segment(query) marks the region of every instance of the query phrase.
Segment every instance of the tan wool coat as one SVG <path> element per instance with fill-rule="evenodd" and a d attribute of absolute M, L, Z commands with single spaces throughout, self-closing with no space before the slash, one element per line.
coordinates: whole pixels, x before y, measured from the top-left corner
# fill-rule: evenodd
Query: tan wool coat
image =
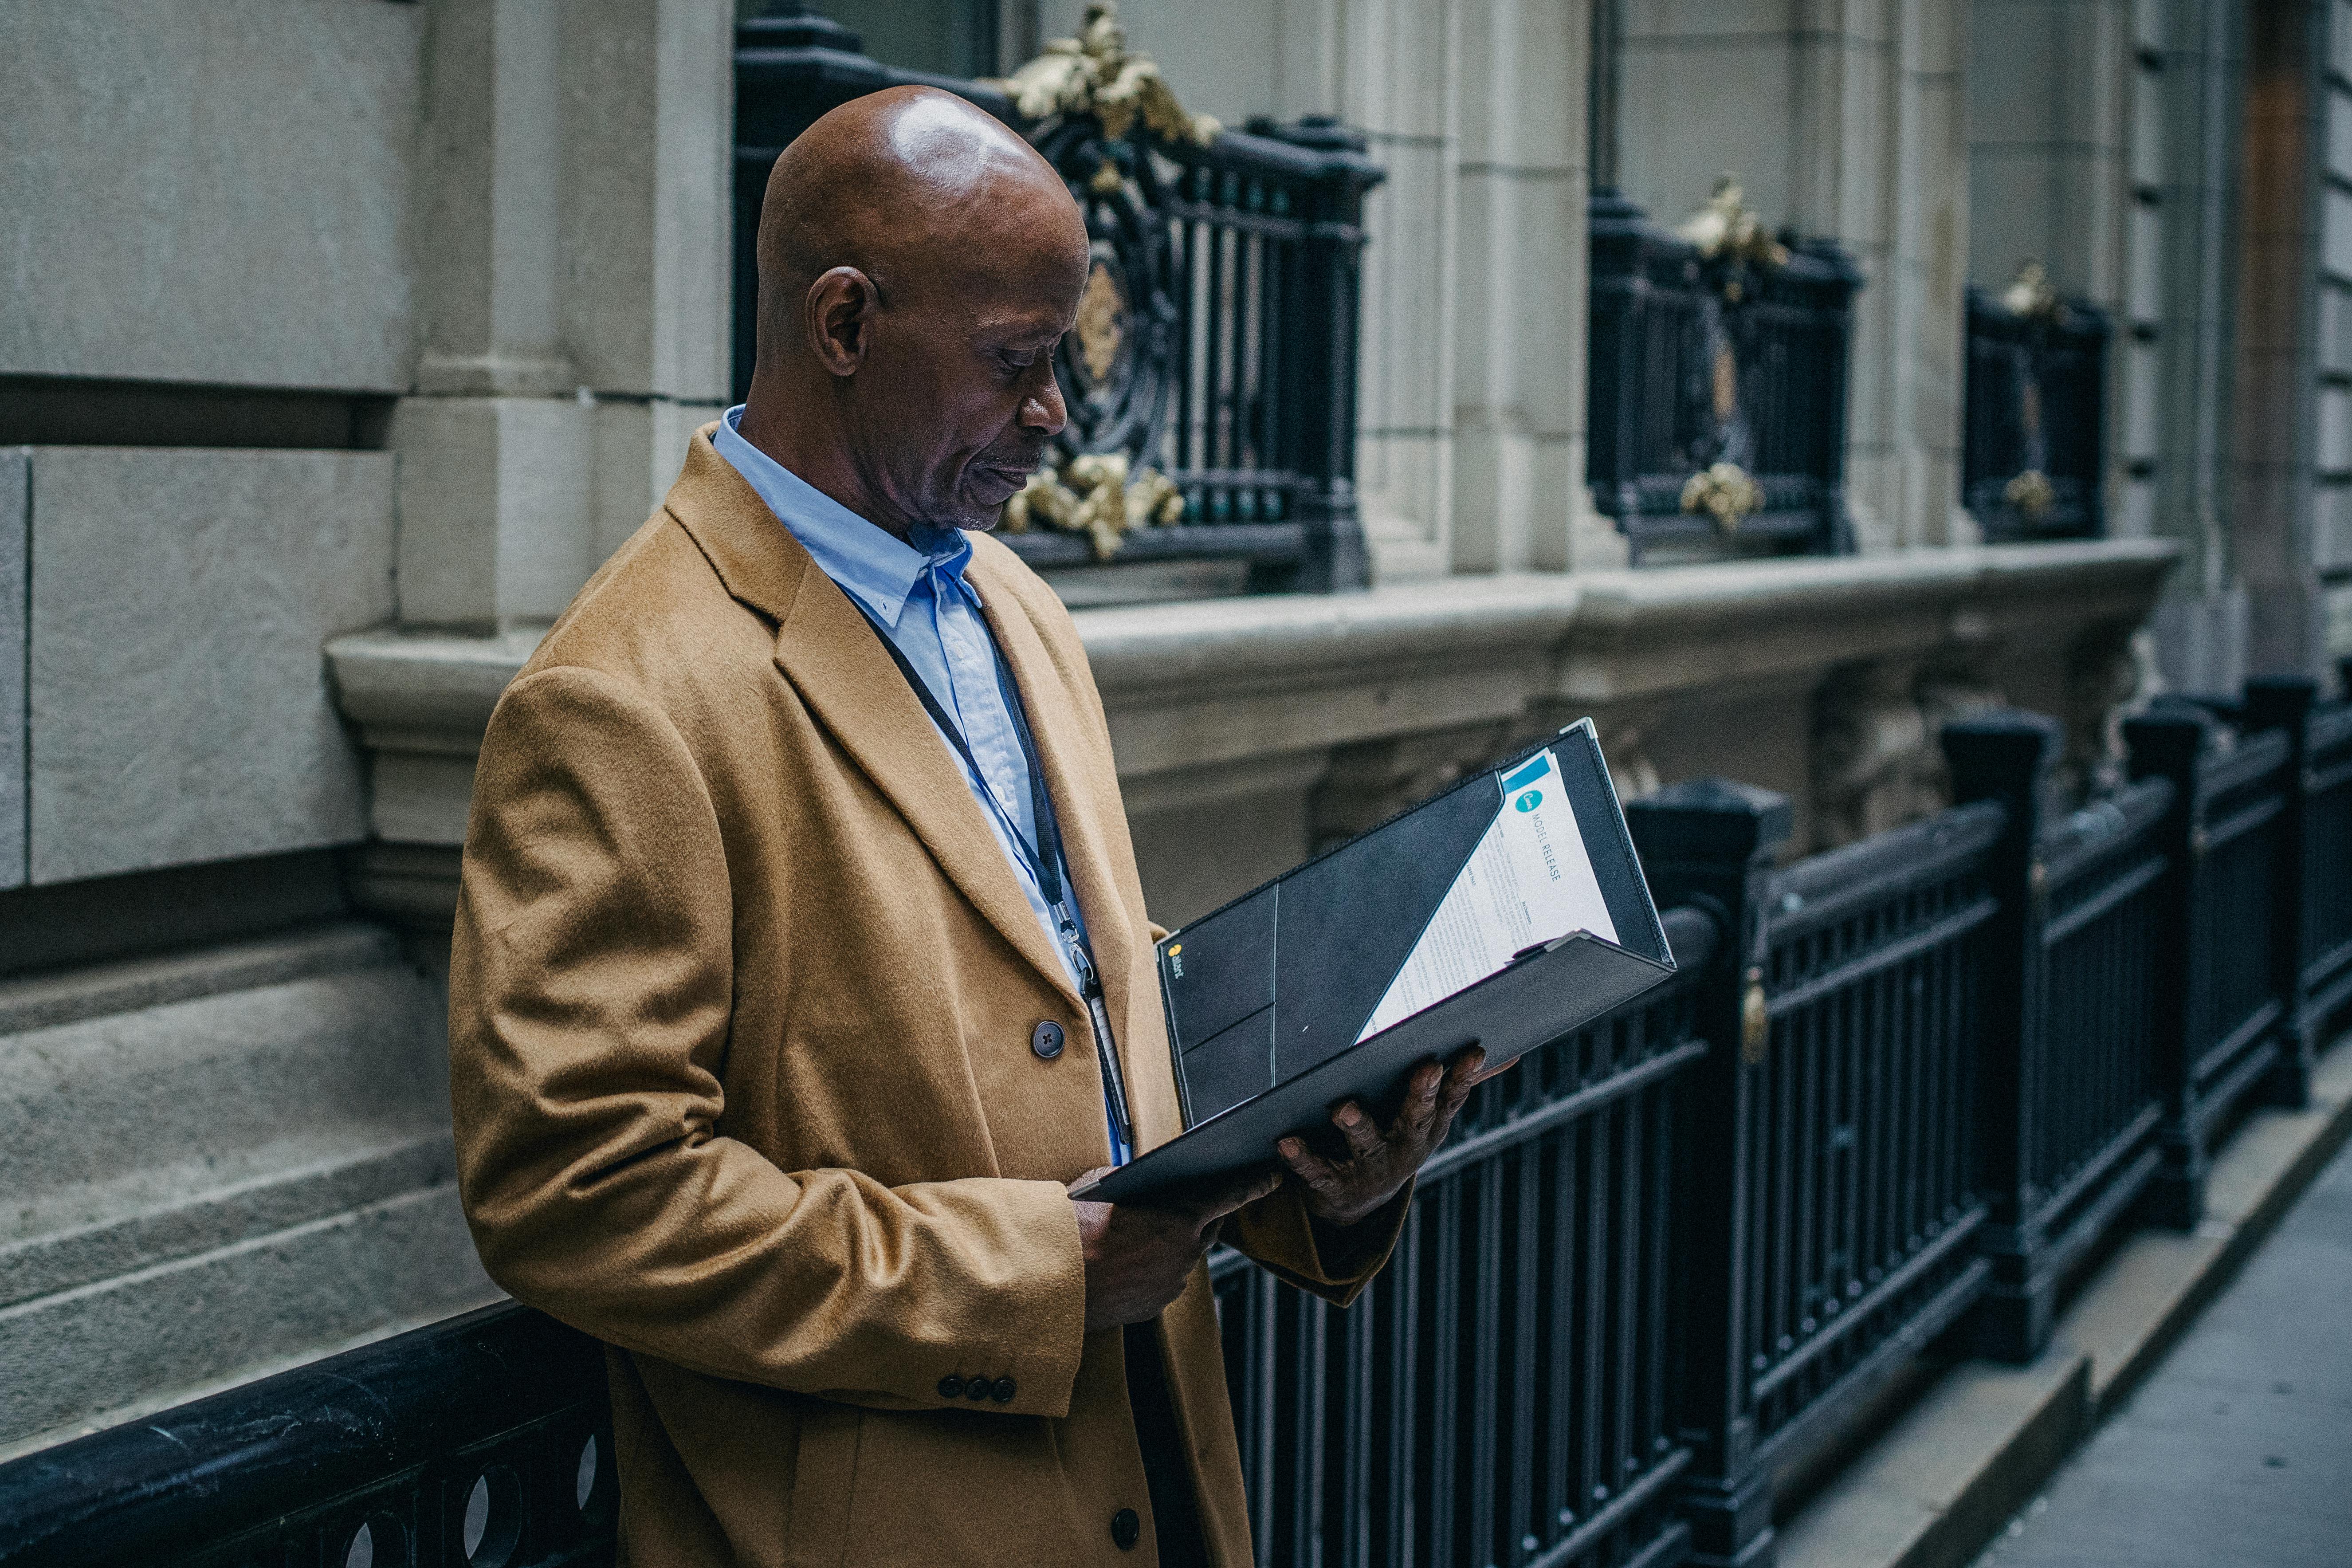
<path fill-rule="evenodd" d="M 1101 1084 L 1089 1019 L 955 763 L 869 626 L 713 447 L 706 426 L 664 505 L 582 592 L 500 700 L 480 752 L 450 976 L 452 1084 L 462 1198 L 485 1265 L 506 1290 L 608 1342 L 624 1561 L 639 1568 L 740 1565 L 1142 1563 L 1157 1558 L 1118 1331 L 1087 1334 L 1080 1239 L 1064 1184 L 1108 1158 Z M 969 571 L 1028 715 L 1104 983 L 1142 1147 L 1181 1131 L 1146 919 L 1102 710 L 1075 626 L 1053 594 L 1004 546 L 978 537 Z M 1200 1268 L 1156 1334 L 1213 1559 L 1236 1568 L 1249 1560 L 1248 1527 L 1208 1275 Z M 1345 1259 L 1322 1258 L 1293 1183 L 1234 1219 L 1225 1235 L 1287 1280 L 1345 1301 L 1383 1260 L 1403 1205 L 1359 1227 Z M 1139 1542 L 1121 1551 L 1108 1522 L 1123 1508 L 1143 1517 Z M 1030 1044 L 1041 1021 L 1059 1024 L 1068 1047 L 1050 1060 Z M 991 1398 L 947 1397 L 953 1380 L 988 1379 Z"/>

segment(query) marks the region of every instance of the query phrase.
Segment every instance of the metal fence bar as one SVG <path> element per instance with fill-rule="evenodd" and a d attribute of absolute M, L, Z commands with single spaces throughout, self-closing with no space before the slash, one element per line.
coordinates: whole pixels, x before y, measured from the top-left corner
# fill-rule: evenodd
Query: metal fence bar
<path fill-rule="evenodd" d="M 1268 1564 L 1597 1564 L 1637 1560 L 1683 1533 L 1666 1501 L 1686 1456 L 1668 1426 L 1668 1258 L 1675 1082 L 1706 1053 L 1692 1034 L 1694 997 L 1715 943 L 1714 921 L 1693 910 L 1669 910 L 1666 929 L 1686 973 L 1633 1009 L 1545 1047 L 1474 1093 L 1447 1147 L 1426 1166 L 1396 1255 L 1355 1310 L 1342 1315 L 1220 1251 L 1212 1263 L 1259 1558 Z"/>

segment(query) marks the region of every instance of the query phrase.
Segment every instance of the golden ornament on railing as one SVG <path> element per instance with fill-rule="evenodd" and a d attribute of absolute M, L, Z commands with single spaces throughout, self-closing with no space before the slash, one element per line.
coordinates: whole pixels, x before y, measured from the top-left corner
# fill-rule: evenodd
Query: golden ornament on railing
<path fill-rule="evenodd" d="M 2021 318 L 2048 318 L 2056 316 L 2059 299 L 2042 264 L 2037 260 L 2029 259 L 2021 263 L 2018 272 L 2000 296 L 2000 305 L 2011 316 Z"/>
<path fill-rule="evenodd" d="M 1079 38 L 1048 41 L 1041 54 L 999 82 L 1024 117 L 1034 122 L 1056 115 L 1092 115 L 1100 122 L 1105 138 L 1115 142 L 1126 136 L 1137 119 L 1161 139 L 1209 145 L 1222 127 L 1213 117 L 1187 113 L 1150 58 L 1128 52 L 1113 0 L 1097 0 L 1088 5 Z"/>
<path fill-rule="evenodd" d="M 1097 561 L 1108 561 L 1118 553 L 1128 532 L 1145 526 L 1172 524 L 1181 520 L 1185 508 L 1184 497 L 1173 482 L 1150 467 L 1140 469 L 1130 482 L 1127 457 L 1119 453 L 1080 455 L 1056 471 L 1042 467 L 1006 504 L 1002 525 L 1007 532 L 1023 532 L 1038 524 L 1061 531 L 1087 535 Z"/>
<path fill-rule="evenodd" d="M 1675 229 L 1678 236 L 1694 246 L 1704 261 L 1727 260 L 1774 270 L 1788 264 L 1790 253 L 1766 229 L 1760 217 L 1744 205 L 1744 192 L 1737 175 L 1728 172 L 1718 179 L 1710 199 Z M 1726 294 L 1736 303 L 1741 287 L 1736 276 L 1726 280 Z"/>
<path fill-rule="evenodd" d="M 2030 521 L 2038 521 L 2055 502 L 2055 492 L 2049 479 L 2040 470 L 2028 468 L 2007 482 L 2002 493 L 2004 501 L 2015 509 Z"/>
<path fill-rule="evenodd" d="M 1712 517 L 1720 530 L 1727 534 L 1736 531 L 1742 518 L 1761 509 L 1764 499 L 1760 487 L 1737 463 L 1720 462 L 1690 476 L 1681 493 L 1681 510 L 1686 513 L 1705 513 Z"/>

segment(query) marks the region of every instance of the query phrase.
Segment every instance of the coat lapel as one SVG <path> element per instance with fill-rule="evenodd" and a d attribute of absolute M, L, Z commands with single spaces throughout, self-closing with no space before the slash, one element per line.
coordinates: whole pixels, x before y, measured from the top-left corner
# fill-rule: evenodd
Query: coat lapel
<path fill-rule="evenodd" d="M 868 622 L 711 445 L 709 426 L 696 436 L 667 508 L 697 541 L 732 595 L 778 622 L 774 660 L 813 713 L 898 811 L 963 896 L 1076 1008 L 1081 1002 L 952 755 Z"/>
<path fill-rule="evenodd" d="M 990 549 L 977 542 L 968 574 L 980 591 L 987 617 L 1027 716 L 1063 837 L 1072 885 L 1079 900 L 1112 1017 L 1124 1021 L 1117 1042 L 1140 1151 L 1166 1142 L 1182 1131 L 1171 1069 L 1162 1050 L 1155 1062 L 1139 1034 L 1159 1039 L 1157 973 L 1138 971 L 1138 935 L 1144 924 L 1143 911 L 1128 908 L 1115 869 L 1118 842 L 1102 813 L 1118 808 L 1116 792 L 1100 789 L 1103 779 L 1115 776 L 1110 758 L 1095 754 L 1087 739 L 1092 730 L 1063 671 L 1057 667 Z M 1138 986 L 1149 986 L 1149 997 L 1138 996 Z"/>

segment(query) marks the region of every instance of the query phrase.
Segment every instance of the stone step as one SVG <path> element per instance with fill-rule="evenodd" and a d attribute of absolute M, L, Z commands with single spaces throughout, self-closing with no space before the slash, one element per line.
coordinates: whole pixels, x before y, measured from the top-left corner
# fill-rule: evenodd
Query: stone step
<path fill-rule="evenodd" d="M 441 1184 L 124 1275 L 0 1309 L 0 1452 L 40 1434 L 62 1441 L 98 1416 L 140 1404 L 160 1405 L 236 1373 L 330 1352 L 372 1332 L 456 1313 L 497 1298 L 480 1271 L 453 1186 Z"/>
<path fill-rule="evenodd" d="M 0 984 L 0 1447 L 167 1393 L 347 1344 L 357 1336 L 472 1306 L 496 1294 L 480 1271 L 454 1194 L 441 994 L 385 931 L 355 924 Z"/>

